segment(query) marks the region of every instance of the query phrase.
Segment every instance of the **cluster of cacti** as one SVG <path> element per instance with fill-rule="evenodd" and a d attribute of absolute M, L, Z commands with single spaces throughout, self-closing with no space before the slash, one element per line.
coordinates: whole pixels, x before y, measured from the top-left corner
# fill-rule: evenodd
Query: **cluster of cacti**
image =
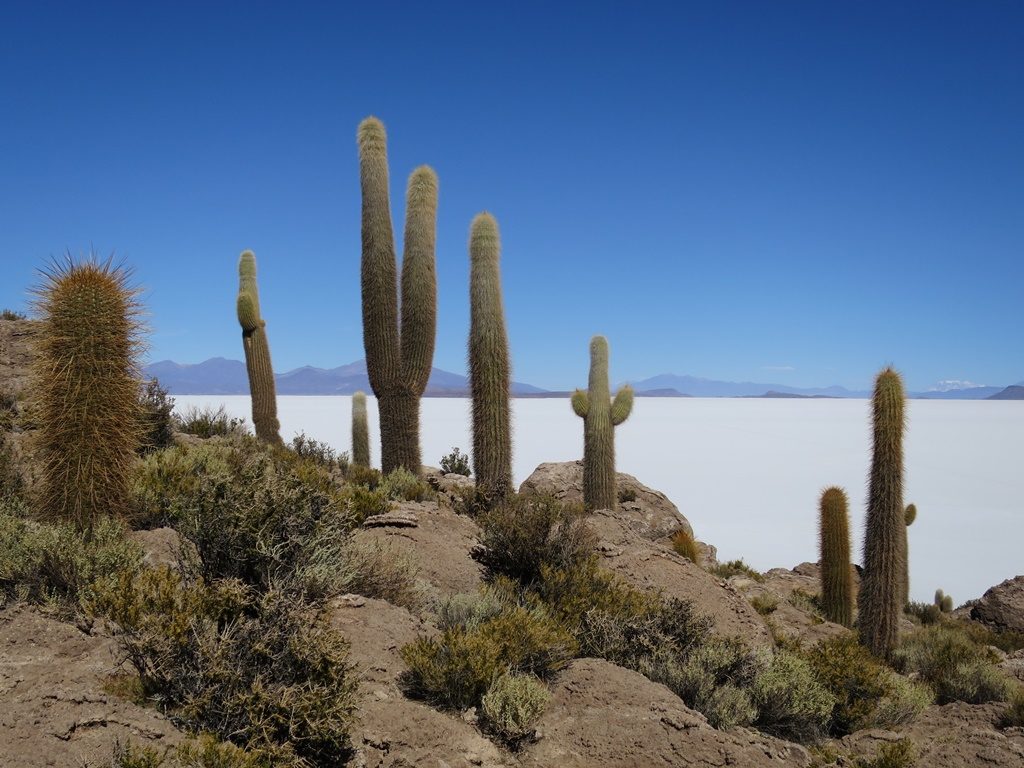
<path fill-rule="evenodd" d="M 853 626 L 853 577 L 851 559 L 847 496 L 844 490 L 838 487 L 831 487 L 823 491 L 820 500 L 820 561 L 821 603 L 824 616 L 829 620 L 847 627 Z"/>
<path fill-rule="evenodd" d="M 904 510 L 903 549 L 902 555 L 903 563 L 902 603 L 905 607 L 909 602 L 909 548 L 908 533 L 907 529 L 913 524 L 917 516 L 917 509 L 915 504 L 911 503 Z"/>
<path fill-rule="evenodd" d="M 574 412 L 584 420 L 584 506 L 587 511 L 599 509 L 615 509 L 617 505 L 614 440 L 614 427 L 624 422 L 631 412 L 633 403 L 633 390 L 627 385 L 621 388 L 612 400 L 610 393 L 608 374 L 608 341 L 602 336 L 593 336 L 590 345 L 590 369 L 587 391 L 576 389 L 570 401 Z"/>
<path fill-rule="evenodd" d="M 261 314 L 256 274 L 256 263 L 254 254 L 247 250 L 242 253 L 239 262 L 239 289 L 236 302 L 237 317 L 242 330 L 242 337 L 250 389 L 252 417 L 257 437 L 269 443 L 278 445 L 282 444 L 277 413 L 276 390 L 265 323 Z"/>
<path fill-rule="evenodd" d="M 35 291 L 35 308 L 41 320 L 36 337 L 33 392 L 38 427 L 36 436 L 41 475 L 35 499 L 39 516 L 68 520 L 89 534 L 101 514 L 121 515 L 128 511 L 131 474 L 142 431 L 138 356 L 141 346 L 137 291 L 129 285 L 130 272 L 108 259 L 102 262 L 93 258 L 77 263 L 69 257 L 43 271 L 43 282 Z"/>
<path fill-rule="evenodd" d="M 899 619 L 902 613 L 906 560 L 906 520 L 903 499 L 903 437 L 905 429 L 905 393 L 899 373 L 887 367 L 877 376 L 872 399 L 873 423 L 873 444 L 864 550 L 864 569 L 859 594 L 858 606 L 859 612 L 858 625 L 861 642 L 878 657 L 889 658 L 896 644 Z"/>
<path fill-rule="evenodd" d="M 419 432 L 420 401 L 431 372 L 436 326 L 435 242 L 438 187 L 435 172 L 425 165 L 414 170 L 408 181 L 399 313 L 396 254 L 390 208 L 389 178 L 385 128 L 379 120 L 369 116 L 358 128 L 362 206 L 362 237 L 361 282 L 364 344 L 369 380 L 378 403 L 381 435 L 382 470 L 386 474 L 401 466 L 417 474 L 421 471 Z"/>
<path fill-rule="evenodd" d="M 941 588 L 936 590 L 934 598 L 934 605 L 939 608 L 942 613 L 951 613 L 953 609 L 953 599 L 951 595 L 946 595 Z"/>
<path fill-rule="evenodd" d="M 507 497 L 512 491 L 510 393 L 510 365 L 500 277 L 500 238 L 496 220 L 488 213 L 480 213 L 473 219 L 470 231 L 470 304 L 471 318 L 468 351 L 472 399 L 473 463 L 478 488 L 490 502 Z"/>
<path fill-rule="evenodd" d="M 357 466 L 370 467 L 369 433 L 368 426 L 366 396 L 364 392 L 358 391 L 352 396 L 352 463 Z"/>

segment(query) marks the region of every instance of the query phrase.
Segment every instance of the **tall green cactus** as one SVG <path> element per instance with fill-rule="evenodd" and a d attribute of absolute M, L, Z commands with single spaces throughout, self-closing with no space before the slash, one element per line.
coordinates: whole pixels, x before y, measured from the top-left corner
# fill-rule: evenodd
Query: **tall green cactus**
<path fill-rule="evenodd" d="M 358 390 L 352 397 L 352 463 L 357 466 L 370 467 L 369 433 L 368 428 L 366 394 Z"/>
<path fill-rule="evenodd" d="M 413 170 L 408 182 L 401 282 L 401 311 L 399 315 L 396 254 L 390 209 L 388 168 L 385 127 L 377 118 L 367 117 L 358 128 L 362 201 L 362 244 L 361 277 L 364 346 L 370 383 L 378 402 L 381 434 L 382 469 L 385 475 L 401 466 L 418 475 L 421 470 L 419 431 L 420 400 L 430 376 L 436 334 L 436 285 L 435 262 L 436 216 L 438 189 L 436 173 L 426 165 Z"/>
<path fill-rule="evenodd" d="M 490 213 L 479 213 L 473 220 L 470 229 L 470 298 L 471 320 L 468 348 L 472 402 L 473 436 L 473 460 L 478 489 L 493 503 L 512 493 L 510 410 L 510 364 L 500 276 L 500 237 L 497 222 Z"/>
<path fill-rule="evenodd" d="M 902 557 L 903 561 L 902 603 L 905 607 L 909 602 L 909 551 L 908 528 L 915 522 L 917 515 L 917 509 L 915 504 L 911 503 L 905 508 L 904 515 L 904 527 L 903 532 L 904 536 Z"/>
<path fill-rule="evenodd" d="M 107 260 L 91 259 L 77 263 L 69 257 L 42 271 L 42 282 L 34 291 L 34 306 L 41 322 L 35 335 L 32 394 L 36 424 L 36 451 L 41 473 L 34 500 L 39 517 L 69 521 L 90 535 L 100 515 L 125 515 L 130 507 L 130 484 L 142 431 L 138 361 L 141 327 L 137 290 L 130 286 L 130 271 Z"/>
<path fill-rule="evenodd" d="M 844 490 L 838 487 L 831 487 L 823 491 L 820 500 L 820 562 L 821 602 L 824 615 L 829 620 L 847 627 L 853 626 L 853 583 L 851 562 L 847 496 Z"/>
<path fill-rule="evenodd" d="M 621 388 L 612 400 L 610 394 L 608 367 L 609 351 L 606 337 L 598 335 L 592 338 L 590 345 L 590 366 L 588 390 L 576 390 L 571 399 L 573 409 L 577 415 L 584 419 L 584 506 L 587 511 L 599 509 L 616 509 L 617 503 L 614 445 L 614 427 L 624 422 L 630 414 L 633 404 L 633 389 L 627 385 Z"/>
<path fill-rule="evenodd" d="M 236 302 L 237 317 L 241 327 L 251 397 L 252 417 L 257 437 L 266 442 L 279 445 L 283 442 L 280 436 L 280 426 L 277 415 L 276 388 L 266 332 L 266 323 L 261 316 L 256 273 L 256 261 L 252 251 L 246 250 L 241 255 L 239 262 L 239 289 Z"/>
<path fill-rule="evenodd" d="M 903 438 L 905 430 L 905 396 L 902 380 L 895 370 L 887 368 L 877 376 L 872 400 L 873 420 L 873 446 L 864 552 L 864 570 L 858 599 L 859 615 L 858 623 L 861 642 L 877 656 L 888 659 L 896 645 L 899 619 L 902 613 L 903 583 L 905 576 L 905 547 L 906 527 L 903 497 Z"/>

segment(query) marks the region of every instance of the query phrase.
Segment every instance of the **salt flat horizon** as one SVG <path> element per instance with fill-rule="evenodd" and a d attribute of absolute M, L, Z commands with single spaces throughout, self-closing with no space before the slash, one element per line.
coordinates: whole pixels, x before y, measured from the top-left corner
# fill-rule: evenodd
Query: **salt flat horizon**
<path fill-rule="evenodd" d="M 698 539 L 717 546 L 720 560 L 741 558 L 760 570 L 817 560 L 817 501 L 822 488 L 836 484 L 848 491 L 855 561 L 860 562 L 870 455 L 870 401 L 819 399 L 644 398 L 637 400 L 629 420 L 616 429 L 617 469 L 666 494 L 689 520 Z M 911 599 L 930 603 L 936 587 L 952 594 L 957 604 L 979 596 L 989 587 L 1023 572 L 1018 543 L 1024 535 L 1024 473 L 1018 472 L 1019 436 L 1024 433 L 1024 407 L 1013 401 L 965 401 L 909 400 L 906 445 L 905 501 L 917 503 L 919 515 L 909 532 Z M 513 409 L 513 473 L 517 486 L 542 462 L 568 461 L 582 458 L 582 421 L 574 415 L 566 399 L 514 399 Z M 302 432 L 341 451 L 350 449 L 351 396 L 279 396 L 277 405 L 285 441 Z M 424 463 L 435 466 L 455 446 L 470 451 L 470 401 L 466 398 L 424 398 L 421 408 L 421 440 Z M 229 414 L 251 421 L 248 395 L 177 395 L 176 409 L 223 405 Z M 372 462 L 379 467 L 379 433 L 375 398 L 368 397 Z"/>

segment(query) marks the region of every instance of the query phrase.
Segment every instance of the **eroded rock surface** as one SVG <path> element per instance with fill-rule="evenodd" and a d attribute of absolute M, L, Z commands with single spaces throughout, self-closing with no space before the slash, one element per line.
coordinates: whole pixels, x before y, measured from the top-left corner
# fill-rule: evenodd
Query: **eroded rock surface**
<path fill-rule="evenodd" d="M 1024 632 L 1024 576 L 1017 576 L 989 589 L 970 609 L 970 618 L 996 630 L 1008 630 Z"/>

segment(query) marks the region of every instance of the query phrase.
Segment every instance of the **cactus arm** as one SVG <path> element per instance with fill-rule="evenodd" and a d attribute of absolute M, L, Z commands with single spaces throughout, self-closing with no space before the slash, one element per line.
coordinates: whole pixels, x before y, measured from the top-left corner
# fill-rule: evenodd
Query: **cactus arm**
<path fill-rule="evenodd" d="M 917 515 L 917 509 L 915 504 L 911 503 L 906 508 L 904 517 L 905 525 L 909 527 L 915 522 Z"/>
<path fill-rule="evenodd" d="M 634 396 L 633 390 L 629 385 L 625 385 L 615 395 L 611 408 L 611 420 L 613 426 L 617 426 L 624 422 L 630 414 L 633 406 Z"/>
<path fill-rule="evenodd" d="M 256 301 L 251 293 L 246 291 L 241 291 L 238 295 L 236 304 L 238 320 L 244 333 L 250 334 L 260 327 L 261 322 Z"/>
<path fill-rule="evenodd" d="M 589 409 L 589 400 L 586 390 L 576 389 L 571 398 L 572 407 L 576 415 L 585 419 Z"/>
<path fill-rule="evenodd" d="M 425 391 L 431 371 L 436 335 L 436 279 L 435 252 L 438 187 L 437 176 L 429 166 L 421 166 L 411 174 L 408 182 L 404 247 L 401 277 L 401 330 L 400 335 L 402 384 L 418 396 Z"/>

